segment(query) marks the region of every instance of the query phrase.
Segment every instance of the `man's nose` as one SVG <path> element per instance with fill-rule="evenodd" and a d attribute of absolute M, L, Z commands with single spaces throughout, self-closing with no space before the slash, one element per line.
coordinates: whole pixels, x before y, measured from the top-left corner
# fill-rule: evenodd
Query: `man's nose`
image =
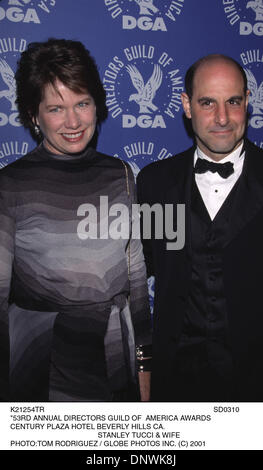
<path fill-rule="evenodd" d="M 229 120 L 228 112 L 226 104 L 225 103 L 223 104 L 218 104 L 216 111 L 215 119 L 217 124 L 218 124 L 221 126 L 225 126 L 228 124 Z"/>

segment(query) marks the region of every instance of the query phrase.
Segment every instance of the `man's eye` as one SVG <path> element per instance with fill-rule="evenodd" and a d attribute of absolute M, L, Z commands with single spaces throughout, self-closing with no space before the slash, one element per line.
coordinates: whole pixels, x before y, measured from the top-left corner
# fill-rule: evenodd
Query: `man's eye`
<path fill-rule="evenodd" d="M 207 106 L 207 107 L 211 105 L 213 102 L 210 100 L 205 100 L 207 101 L 203 101 L 201 104 L 201 106 Z"/>
<path fill-rule="evenodd" d="M 240 104 L 240 100 L 234 99 L 230 100 L 229 99 L 229 104 L 234 105 L 235 105 L 239 106 Z"/>

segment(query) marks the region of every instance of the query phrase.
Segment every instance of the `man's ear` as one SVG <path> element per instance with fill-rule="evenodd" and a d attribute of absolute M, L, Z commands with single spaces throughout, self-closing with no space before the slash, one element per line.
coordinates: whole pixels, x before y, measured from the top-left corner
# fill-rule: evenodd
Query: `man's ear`
<path fill-rule="evenodd" d="M 249 102 L 249 100 L 250 90 L 247 90 L 246 93 L 245 99 L 245 103 L 246 109 L 247 109 Z"/>
<path fill-rule="evenodd" d="M 191 119 L 191 102 L 189 97 L 184 91 L 181 95 L 181 99 L 183 107 L 185 114 L 188 119 Z"/>

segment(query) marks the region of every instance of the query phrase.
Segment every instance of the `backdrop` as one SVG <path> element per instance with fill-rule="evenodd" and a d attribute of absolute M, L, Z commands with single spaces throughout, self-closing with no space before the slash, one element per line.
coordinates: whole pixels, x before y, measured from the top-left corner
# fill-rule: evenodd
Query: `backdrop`
<path fill-rule="evenodd" d="M 18 123 L 15 100 L 14 74 L 18 58 L 29 42 L 45 40 L 51 37 L 74 39 L 82 41 L 95 57 L 107 94 L 109 117 L 102 127 L 98 142 L 98 150 L 122 158 L 130 163 L 136 175 L 140 168 L 155 160 L 166 158 L 190 146 L 191 138 L 187 134 L 184 124 L 180 95 L 183 90 L 183 78 L 188 67 L 198 58 L 208 53 L 219 52 L 227 54 L 239 61 L 246 71 L 251 91 L 248 137 L 259 146 L 263 148 L 263 0 L 63 0 L 0 0 L 0 168 L 19 158 L 33 148 L 35 144 L 28 133 Z M 139 106 L 136 97 L 137 90 L 133 83 L 139 74 L 145 83 L 153 76 L 156 95 L 144 106 Z"/>
<path fill-rule="evenodd" d="M 82 41 L 95 58 L 107 93 L 108 119 L 103 125 L 98 140 L 98 150 L 129 162 L 136 176 L 141 168 L 153 161 L 164 159 L 189 147 L 193 143 L 185 130 L 180 94 L 184 90 L 183 79 L 187 68 L 198 58 L 209 53 L 224 53 L 239 61 L 246 71 L 251 92 L 248 137 L 259 146 L 263 147 L 263 0 L 71 0 L 0 0 L 0 169 L 19 158 L 33 148 L 35 144 L 18 122 L 15 98 L 14 74 L 18 58 L 29 42 L 46 40 L 50 37 L 74 39 Z M 152 77 L 156 94 L 143 106 L 138 104 L 134 79 L 137 75 L 146 83 Z"/>

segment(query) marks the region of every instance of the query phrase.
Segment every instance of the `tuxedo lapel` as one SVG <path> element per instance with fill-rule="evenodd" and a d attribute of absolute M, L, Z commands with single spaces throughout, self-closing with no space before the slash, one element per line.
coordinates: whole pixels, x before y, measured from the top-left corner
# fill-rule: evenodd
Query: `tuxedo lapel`
<path fill-rule="evenodd" d="M 228 232 L 226 236 L 225 246 L 227 246 L 260 210 L 263 209 L 263 162 L 261 153 L 256 146 L 247 141 L 245 143 L 245 158 L 243 170 L 238 183 L 237 193 L 234 199 L 232 207 Z M 190 222 L 191 212 L 191 198 L 193 171 L 193 161 L 195 148 L 193 147 L 180 156 L 175 158 L 173 169 L 167 180 L 167 186 L 164 191 L 164 203 L 185 204 L 186 229 L 186 246 L 188 254 L 191 255 L 191 226 Z M 173 213 L 176 214 L 176 208 Z"/>
<path fill-rule="evenodd" d="M 237 192 L 232 208 L 228 232 L 226 238 L 225 246 L 229 244 L 244 228 L 256 215 L 263 207 L 263 183 L 262 179 L 263 173 L 263 165 L 262 156 L 259 156 L 248 149 L 246 152 L 243 170 L 239 180 Z"/>
<path fill-rule="evenodd" d="M 185 204 L 185 225 L 186 247 L 188 254 L 192 253 L 191 252 L 191 228 L 190 219 L 191 213 L 190 209 L 191 195 L 193 172 L 193 161 L 195 148 L 191 148 L 183 154 L 180 161 L 175 159 L 174 171 L 170 176 L 170 181 L 165 192 L 165 203 L 181 204 Z M 173 213 L 176 214 L 176 208 Z"/>

